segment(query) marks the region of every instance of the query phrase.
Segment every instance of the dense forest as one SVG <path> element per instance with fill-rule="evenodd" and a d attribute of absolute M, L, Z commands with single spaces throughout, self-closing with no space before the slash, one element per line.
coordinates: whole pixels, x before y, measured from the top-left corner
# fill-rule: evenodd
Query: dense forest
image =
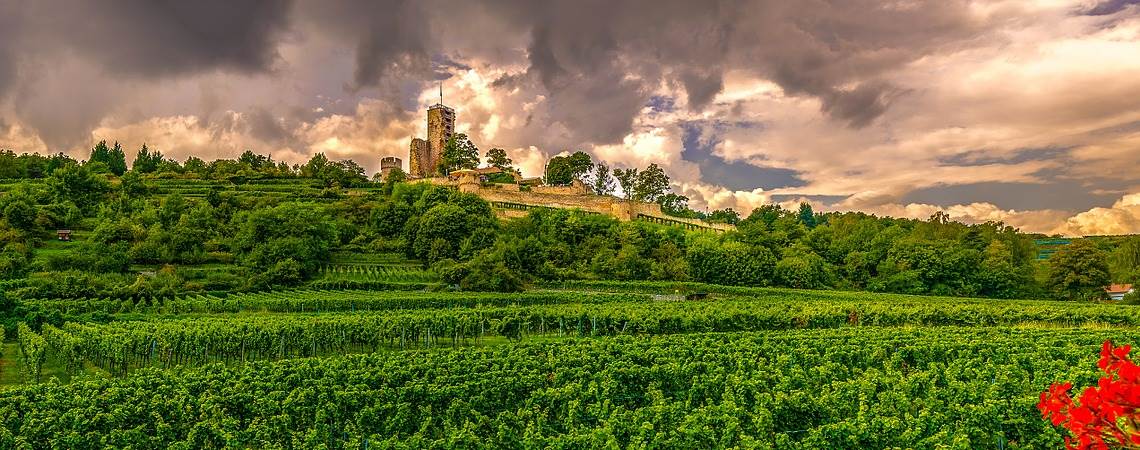
<path fill-rule="evenodd" d="M 548 178 L 565 182 L 577 178 L 607 194 L 618 184 L 632 198 L 659 202 L 670 214 L 735 224 L 738 230 L 724 233 L 699 232 L 566 210 L 533 210 L 525 217 L 499 221 L 487 201 L 443 186 L 404 182 L 401 175 L 385 181 L 367 178 L 364 168 L 351 161 L 330 161 L 320 153 L 304 164 L 291 166 L 248 151 L 236 159 L 175 161 L 143 145 L 128 167 L 122 146 L 100 142 L 85 162 L 61 154 L 46 156 L 0 151 L 0 285 L 10 298 L 163 297 L 189 292 L 252 291 L 309 284 L 335 253 L 399 253 L 439 275 L 441 288 L 516 292 L 536 283 L 584 279 L 692 281 L 720 284 L 1004 298 L 1096 299 L 1109 282 L 1140 282 L 1140 237 L 1076 239 L 1041 262 L 1036 237 L 999 223 L 962 224 L 939 212 L 927 220 L 886 218 L 855 212 L 815 212 L 806 202 L 796 211 L 769 204 L 742 215 L 727 209 L 706 215 L 687 208 L 687 199 L 668 191 L 668 179 L 659 168 L 613 170 L 580 152 L 553 162 Z M 186 195 L 169 187 L 177 181 L 201 180 L 207 191 L 202 195 Z M 81 237 L 60 246 L 56 232 L 69 229 Z M 487 159 L 508 168 L 501 151 L 493 148 Z"/>

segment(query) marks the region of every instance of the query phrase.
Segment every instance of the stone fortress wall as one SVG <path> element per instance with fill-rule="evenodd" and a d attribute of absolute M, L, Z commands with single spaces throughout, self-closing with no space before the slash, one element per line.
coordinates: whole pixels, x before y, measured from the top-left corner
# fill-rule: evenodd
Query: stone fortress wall
<path fill-rule="evenodd" d="M 584 186 L 579 183 L 569 186 L 534 186 L 529 191 L 523 190 L 516 184 L 483 184 L 475 175 L 457 178 L 437 177 L 420 179 L 415 181 L 457 187 L 461 192 L 472 193 L 493 204 L 498 203 L 565 209 L 574 209 L 611 216 L 623 221 L 645 219 L 659 223 L 672 224 L 721 232 L 736 229 L 732 225 L 720 223 L 711 223 L 696 219 L 691 219 L 669 216 L 662 212 L 660 205 L 654 203 L 633 201 L 611 196 L 594 195 Z M 517 217 L 527 214 L 522 210 L 496 208 L 496 212 L 502 217 Z"/>

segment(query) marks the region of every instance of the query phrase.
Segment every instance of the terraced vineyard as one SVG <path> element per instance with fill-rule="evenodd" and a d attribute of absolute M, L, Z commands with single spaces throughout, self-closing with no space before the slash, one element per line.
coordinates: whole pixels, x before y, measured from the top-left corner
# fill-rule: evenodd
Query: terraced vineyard
<path fill-rule="evenodd" d="M 21 327 L 17 355 L 7 355 L 31 384 L 0 390 L 0 447 L 215 447 L 369 448 L 376 447 L 565 447 L 958 448 L 1054 448 L 1062 438 L 1033 408 L 1039 392 L 1056 379 L 1087 384 L 1095 379 L 1095 356 L 1103 339 L 1139 343 L 1140 309 L 1096 304 L 955 299 L 729 287 L 705 300 L 659 301 L 662 285 L 647 283 L 623 293 L 599 292 L 619 289 L 534 291 L 521 294 L 311 290 L 217 296 L 191 296 L 150 303 L 103 299 L 30 301 L 41 309 L 69 314 L 108 313 L 112 321 Z M 69 384 L 34 384 L 46 374 L 67 374 Z"/>
<path fill-rule="evenodd" d="M 339 253 L 334 255 L 331 263 L 322 267 L 320 277 L 311 285 L 317 289 L 422 289 L 439 282 L 438 274 L 424 268 L 422 264 L 408 259 L 402 255 L 390 253 L 369 254 L 351 253 Z"/>
<path fill-rule="evenodd" d="M 357 265 L 336 264 L 323 267 L 322 274 L 324 280 L 378 281 L 397 282 L 429 282 L 438 281 L 438 276 L 432 272 L 416 266 L 398 265 Z"/>
<path fill-rule="evenodd" d="M 163 197 L 173 194 L 178 194 L 186 198 L 196 198 L 203 199 L 212 191 L 239 195 L 274 198 L 284 200 L 321 201 L 319 194 L 323 187 L 310 182 L 302 182 L 292 179 L 272 179 L 252 180 L 235 182 L 229 181 L 184 179 L 157 179 L 152 181 L 152 186 L 156 195 Z"/>

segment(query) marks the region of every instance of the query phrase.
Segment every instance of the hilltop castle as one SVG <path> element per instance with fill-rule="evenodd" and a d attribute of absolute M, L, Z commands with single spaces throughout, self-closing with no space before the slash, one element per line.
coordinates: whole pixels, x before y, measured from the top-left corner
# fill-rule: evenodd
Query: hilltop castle
<path fill-rule="evenodd" d="M 455 110 L 438 102 L 427 109 L 427 139 L 413 138 L 410 144 L 409 153 L 409 178 L 420 178 L 431 177 L 435 175 L 442 156 L 443 148 L 454 133 L 456 115 Z"/>
<path fill-rule="evenodd" d="M 610 195 L 595 195 L 581 181 L 575 180 L 570 186 L 550 186 L 541 184 L 541 178 L 523 179 L 516 172 L 515 183 L 489 183 L 486 175 L 503 172 L 497 167 L 455 170 L 445 176 L 437 173 L 444 147 L 455 131 L 456 110 L 442 104 L 442 96 L 441 102 L 427 108 L 427 139 L 412 138 L 408 154 L 408 178 L 413 182 L 455 187 L 458 191 L 474 194 L 486 200 L 500 217 L 519 217 L 536 208 L 576 209 L 587 213 L 608 215 L 623 221 L 642 220 L 694 229 L 722 232 L 734 228 L 730 225 L 707 223 L 698 219 L 679 218 L 665 215 L 658 204 L 618 198 Z M 381 159 L 381 172 L 384 178 L 402 163 L 399 158 L 388 156 Z"/>

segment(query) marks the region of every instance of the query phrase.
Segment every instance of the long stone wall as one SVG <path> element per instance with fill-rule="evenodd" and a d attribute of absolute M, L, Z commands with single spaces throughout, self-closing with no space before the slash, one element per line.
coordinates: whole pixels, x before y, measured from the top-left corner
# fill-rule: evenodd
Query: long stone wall
<path fill-rule="evenodd" d="M 735 230 L 734 226 L 728 224 L 710 223 L 697 219 L 691 219 L 668 216 L 662 212 L 660 205 L 653 203 L 632 201 L 611 196 L 603 196 L 588 194 L 566 194 L 567 190 L 560 189 L 550 190 L 544 189 L 520 190 L 518 185 L 506 184 L 496 184 L 482 185 L 473 175 L 456 180 L 441 177 L 412 180 L 416 182 L 427 182 L 439 185 L 456 186 L 460 191 L 477 195 L 487 201 L 512 204 L 565 209 L 575 209 L 613 216 L 622 221 L 638 220 L 644 216 L 654 222 L 721 231 Z M 526 212 L 510 211 L 499 215 L 506 217 L 518 217 Z"/>
<path fill-rule="evenodd" d="M 643 216 L 651 217 L 653 222 L 687 226 L 691 228 L 702 228 L 720 231 L 726 231 L 736 229 L 732 225 L 706 222 L 698 219 L 679 218 L 663 214 L 659 204 L 626 200 L 611 196 L 585 195 L 571 195 L 542 192 L 528 192 L 515 189 L 467 184 L 460 184 L 461 191 L 473 193 L 490 202 L 497 202 L 567 209 L 575 209 L 609 215 L 623 221 L 637 220 Z M 511 217 L 519 214 L 516 212 L 511 212 Z"/>

